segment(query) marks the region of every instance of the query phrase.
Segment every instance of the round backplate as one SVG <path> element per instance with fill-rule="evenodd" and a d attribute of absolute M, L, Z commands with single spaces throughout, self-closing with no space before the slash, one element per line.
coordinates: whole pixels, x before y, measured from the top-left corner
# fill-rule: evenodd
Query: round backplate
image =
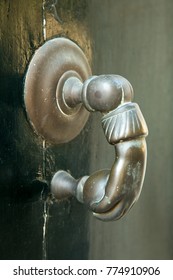
<path fill-rule="evenodd" d="M 76 77 L 83 82 L 91 75 L 91 69 L 85 56 L 81 49 L 73 42 L 65 38 L 57 38 L 48 41 L 36 51 L 29 65 L 25 80 L 24 94 L 24 98 L 26 109 L 29 119 L 37 133 L 50 142 L 55 143 L 64 143 L 70 141 L 78 135 L 84 126 L 90 113 L 84 108 L 82 104 L 79 105 L 74 108 L 68 108 L 64 103 L 62 93 L 63 86 L 66 80 L 70 77 Z"/>

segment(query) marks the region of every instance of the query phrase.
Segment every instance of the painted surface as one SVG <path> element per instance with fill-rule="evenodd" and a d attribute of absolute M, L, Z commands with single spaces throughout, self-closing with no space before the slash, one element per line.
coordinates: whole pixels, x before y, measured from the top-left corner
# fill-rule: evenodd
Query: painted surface
<path fill-rule="evenodd" d="M 173 259 L 173 246 L 172 242 L 173 228 L 173 170 L 173 148 L 172 144 L 173 134 L 172 118 L 173 112 L 173 93 L 172 95 L 173 81 L 172 77 L 173 71 L 173 2 L 168 0 L 164 1 L 160 0 L 127 0 L 115 1 L 113 0 L 103 1 L 101 6 L 99 0 L 92 0 L 90 3 L 90 29 L 92 33 L 93 45 L 93 64 L 95 73 L 115 73 L 125 76 L 133 84 L 135 95 L 135 100 L 139 105 L 145 117 L 149 130 L 149 135 L 147 139 L 148 147 L 148 162 L 146 176 L 141 196 L 138 202 L 131 210 L 127 216 L 115 223 L 109 224 L 104 224 L 92 218 L 90 230 L 90 259 Z M 105 149 L 105 144 L 102 139 L 102 130 L 92 137 L 95 139 L 93 150 L 98 149 L 101 153 L 92 153 L 90 169 L 92 171 L 99 168 L 110 166 L 113 159 L 113 149 Z M 99 117 L 94 120 L 94 127 L 96 127 Z M 99 12 L 96 17 L 95 12 L 99 5 Z"/>

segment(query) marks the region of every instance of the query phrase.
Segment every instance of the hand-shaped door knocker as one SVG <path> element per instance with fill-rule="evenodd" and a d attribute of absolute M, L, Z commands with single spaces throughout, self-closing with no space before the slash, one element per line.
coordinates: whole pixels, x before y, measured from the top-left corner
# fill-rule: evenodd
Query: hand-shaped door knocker
<path fill-rule="evenodd" d="M 53 143 L 64 143 L 69 141 L 79 134 L 88 119 L 89 112 L 100 111 L 103 115 L 101 120 L 104 133 L 108 142 L 114 146 L 115 150 L 115 161 L 110 169 L 100 170 L 89 176 L 85 176 L 77 180 L 65 171 L 59 170 L 53 177 L 51 184 L 51 191 L 57 199 L 63 199 L 72 196 L 76 196 L 77 200 L 85 204 L 93 213 L 96 218 L 105 221 L 116 220 L 122 217 L 132 206 L 137 201 L 141 191 L 145 174 L 146 166 L 147 151 L 145 138 L 148 133 L 147 126 L 139 107 L 136 103 L 132 103 L 133 95 L 133 89 L 130 83 L 124 77 L 117 75 L 108 75 L 92 76 L 91 71 L 86 58 L 81 49 L 73 42 L 65 38 L 57 38 L 48 41 L 37 50 L 31 61 L 26 75 L 24 95 L 25 103 L 29 119 L 36 131 L 46 139 Z"/>

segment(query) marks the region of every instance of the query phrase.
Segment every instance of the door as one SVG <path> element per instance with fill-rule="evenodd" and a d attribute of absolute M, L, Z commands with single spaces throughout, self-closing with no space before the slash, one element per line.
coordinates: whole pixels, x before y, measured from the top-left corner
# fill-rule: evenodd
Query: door
<path fill-rule="evenodd" d="M 0 251 L 1 259 L 86 259 L 88 255 L 88 214 L 85 208 L 73 199 L 60 203 L 55 203 L 50 199 L 49 190 L 49 185 L 52 175 L 59 169 L 70 170 L 76 177 L 88 172 L 89 161 L 87 157 L 89 150 L 88 130 L 89 123 L 78 138 L 66 145 L 52 146 L 35 134 L 27 119 L 23 98 L 23 89 L 24 79 L 28 64 L 36 49 L 46 40 L 56 35 L 64 35 L 78 41 L 85 50 L 89 58 L 91 54 L 90 39 L 86 27 L 86 20 L 85 1 L 62 1 L 58 3 L 56 13 L 56 6 L 52 6 L 55 1 L 22 1 L 16 0 L 14 1 L 1 1 L 0 8 L 2 21 L 1 26 L 1 43 L 0 47 L 1 77 L 0 83 L 1 101 L 0 105 L 1 125 L 0 170 L 1 182 L 0 186 L 1 198 L 0 208 L 2 213 L 0 231 Z"/>
<path fill-rule="evenodd" d="M 22 1 L 18 0 L 9 1 L 1 0 L 0 5 L 1 20 L 0 35 L 0 116 L 1 124 L 0 167 L 0 259 L 169 259 L 173 258 L 172 234 L 173 230 L 172 221 L 172 204 L 173 194 L 172 190 L 173 172 L 172 158 L 173 154 L 172 143 L 173 130 L 171 126 L 173 97 L 172 93 L 173 53 L 172 44 L 173 32 L 172 28 L 173 12 L 173 2 L 169 0 L 106 0 L 61 0 L 57 1 L 49 0 L 45 1 L 39 0 Z M 23 97 L 23 88 L 26 71 L 35 50 L 47 40 L 59 36 L 63 36 L 71 39 L 78 43 L 86 55 L 93 69 L 93 74 L 106 74 L 115 73 L 126 77 L 133 85 L 135 92 L 135 100 L 140 106 L 147 122 L 149 128 L 148 147 L 148 160 L 147 171 L 142 193 L 139 201 L 123 219 L 112 223 L 104 223 L 95 219 L 87 209 L 73 198 L 60 202 L 54 201 L 50 194 L 50 182 L 53 175 L 59 169 L 68 170 L 76 178 L 88 174 L 102 168 L 110 168 L 114 157 L 112 147 L 107 144 L 102 132 L 99 113 L 93 113 L 83 131 L 73 140 L 68 143 L 59 145 L 52 145 L 34 132 L 27 118 Z"/>

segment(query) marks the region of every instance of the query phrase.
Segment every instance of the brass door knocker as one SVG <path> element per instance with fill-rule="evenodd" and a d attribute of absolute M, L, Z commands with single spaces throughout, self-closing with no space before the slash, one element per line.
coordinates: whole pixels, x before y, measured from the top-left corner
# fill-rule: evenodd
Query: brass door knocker
<path fill-rule="evenodd" d="M 147 150 L 145 138 L 148 133 L 148 129 L 142 114 L 138 105 L 132 102 L 133 98 L 133 89 L 128 80 L 121 76 L 117 75 L 108 75 L 92 76 L 90 67 L 84 54 L 80 48 L 73 42 L 65 38 L 57 38 L 48 41 L 37 50 L 30 63 L 26 76 L 24 94 L 25 104 L 29 119 L 36 131 L 46 139 L 53 143 L 64 143 L 69 141 L 78 135 L 84 126 L 89 116 L 89 112 L 100 111 L 103 115 L 101 121 L 105 136 L 108 142 L 115 147 L 115 161 L 110 169 L 100 170 L 89 176 L 85 176 L 77 180 L 65 171 L 59 170 L 53 177 L 51 183 L 51 191 L 57 199 L 63 199 L 72 196 L 76 196 L 77 200 L 85 204 L 93 213 L 96 218 L 105 221 L 116 220 L 123 216 L 132 206 L 138 199 L 142 188 L 146 167 Z"/>

